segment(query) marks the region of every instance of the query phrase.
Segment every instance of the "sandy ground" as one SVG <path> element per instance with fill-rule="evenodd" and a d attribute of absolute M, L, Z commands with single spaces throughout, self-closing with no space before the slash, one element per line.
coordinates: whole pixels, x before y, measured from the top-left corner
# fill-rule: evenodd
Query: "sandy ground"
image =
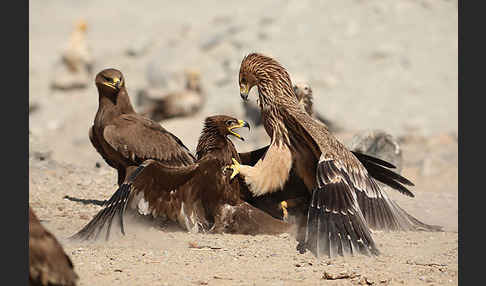
<path fill-rule="evenodd" d="M 80 285 L 205 285 L 353 285 L 366 282 L 378 285 L 458 285 L 458 240 L 457 65 L 457 1 L 259 1 L 229 2 L 205 1 L 203 6 L 195 1 L 119 1 L 30 1 L 29 38 L 30 42 L 29 75 L 30 101 L 39 106 L 29 117 L 30 138 L 29 201 L 45 226 L 58 237 L 74 263 Z M 69 242 L 66 238 L 82 227 L 101 207 L 94 204 L 84 204 L 76 200 L 105 200 L 115 191 L 116 173 L 108 167 L 90 144 L 88 135 L 97 107 L 97 93 L 93 83 L 81 90 L 59 91 L 49 89 L 61 48 L 67 41 L 75 20 L 85 18 L 88 24 L 88 38 L 95 60 L 95 72 L 107 67 L 116 67 L 124 73 L 129 94 L 134 101 L 137 90 L 150 83 L 181 72 L 186 68 L 199 68 L 209 100 L 199 113 L 191 117 L 164 121 L 163 126 L 183 140 L 190 149 L 194 150 L 204 117 L 218 113 L 242 117 L 243 113 L 237 87 L 237 73 L 242 57 L 252 50 L 273 55 L 287 67 L 292 76 L 309 79 L 314 91 L 316 110 L 343 127 L 343 132 L 336 134 L 347 145 L 355 132 L 366 129 L 382 129 L 399 138 L 404 158 L 403 174 L 415 182 L 415 199 L 389 193 L 407 211 L 428 223 L 443 225 L 446 231 L 439 233 L 373 233 L 382 255 L 376 257 L 359 257 L 316 260 L 309 252 L 301 256 L 295 250 L 296 242 L 291 233 L 278 236 L 209 235 L 191 234 L 134 220 L 129 221 L 127 237 L 114 237 L 109 242 L 81 243 Z M 235 142 L 239 150 L 246 151 L 269 143 L 262 129 L 252 129 L 245 142 Z M 322 278 L 326 274 L 338 274 L 345 271 L 342 279 L 331 280 Z M 130 48 L 141 51 L 139 56 L 127 55 Z M 190 241 L 206 248 L 189 248 Z"/>

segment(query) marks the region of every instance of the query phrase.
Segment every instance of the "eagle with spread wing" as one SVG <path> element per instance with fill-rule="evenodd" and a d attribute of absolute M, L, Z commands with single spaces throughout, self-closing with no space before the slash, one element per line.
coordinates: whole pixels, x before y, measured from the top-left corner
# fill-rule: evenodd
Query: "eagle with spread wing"
<path fill-rule="evenodd" d="M 43 227 L 36 215 L 29 205 L 29 285 L 58 285 L 73 286 L 77 284 L 78 276 L 75 272 L 73 264 L 71 260 L 64 251 L 57 239 L 48 231 Z"/>
<path fill-rule="evenodd" d="M 258 196 L 280 191 L 292 173 L 303 181 L 308 196 L 307 220 L 297 248 L 302 252 L 309 248 L 317 257 L 324 255 L 331 256 L 353 254 L 357 253 L 378 255 L 379 252 L 371 235 L 370 228 L 388 230 L 439 230 L 441 227 L 424 224 L 404 211 L 381 190 L 376 179 L 409 196 L 414 196 L 404 185 L 413 185 L 410 181 L 390 170 L 393 165 L 377 158 L 349 150 L 330 133 L 326 125 L 316 121 L 298 104 L 289 75 L 285 68 L 273 58 L 257 53 L 251 53 L 242 60 L 239 75 L 240 96 L 246 101 L 251 87 L 257 86 L 261 113 L 264 127 L 270 137 L 271 142 L 261 159 L 253 166 L 239 164 L 238 160 L 233 160 L 231 178 L 239 174 L 254 196 Z M 283 192 L 289 191 L 284 187 Z"/>
<path fill-rule="evenodd" d="M 231 163 L 233 158 L 242 163 L 250 164 L 257 153 L 238 153 L 234 145 L 228 136 L 233 136 L 243 140 L 243 137 L 234 129 L 250 126 L 247 122 L 223 115 L 207 117 L 196 149 L 196 159 L 193 163 L 183 166 L 172 166 L 160 161 L 151 159 L 145 161 L 131 173 L 115 193 L 106 203 L 104 208 L 82 229 L 72 237 L 86 239 L 97 238 L 107 223 L 106 238 L 108 240 L 113 219 L 117 214 L 120 220 L 121 231 L 124 235 L 123 216 L 126 208 L 137 210 L 140 214 L 163 218 L 179 224 L 183 228 L 191 232 L 198 232 L 255 234 L 260 233 L 275 234 L 289 230 L 290 225 L 249 204 L 244 199 L 251 196 L 245 185 L 238 180 L 230 180 L 230 173 L 225 169 Z"/>

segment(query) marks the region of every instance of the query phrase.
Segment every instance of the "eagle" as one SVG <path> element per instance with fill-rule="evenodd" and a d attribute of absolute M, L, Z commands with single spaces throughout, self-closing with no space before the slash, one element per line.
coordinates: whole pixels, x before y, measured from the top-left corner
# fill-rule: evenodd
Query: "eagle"
<path fill-rule="evenodd" d="M 127 177 L 145 161 L 150 159 L 158 161 L 174 167 L 182 167 L 194 164 L 195 158 L 184 144 L 179 139 L 156 122 L 135 112 L 127 92 L 123 74 L 117 69 L 109 68 L 101 71 L 94 77 L 99 96 L 99 106 L 92 126 L 89 131 L 89 138 L 92 144 L 108 165 L 116 169 L 118 176 L 117 182 L 120 187 Z"/>
<path fill-rule="evenodd" d="M 93 65 L 93 58 L 91 54 L 91 50 L 86 40 L 87 22 L 83 19 L 81 19 L 76 23 L 74 31 L 73 31 L 69 42 L 65 48 L 62 54 L 62 62 L 67 66 L 69 71 L 74 73 L 79 72 L 85 71 L 91 73 Z"/>
<path fill-rule="evenodd" d="M 50 86 L 53 89 L 67 90 L 83 88 L 87 87 L 91 79 L 91 74 L 94 63 L 90 48 L 87 42 L 86 35 L 87 25 L 85 21 L 81 19 L 77 22 L 74 30 L 71 35 L 69 41 L 63 49 L 60 60 L 55 64 Z"/>
<path fill-rule="evenodd" d="M 325 255 L 332 257 L 359 254 L 378 255 L 379 251 L 372 237 L 370 228 L 388 230 L 439 230 L 440 227 L 425 224 L 408 214 L 389 198 L 376 182 L 382 182 L 406 195 L 414 196 L 404 185 L 414 185 L 410 181 L 390 170 L 394 165 L 377 158 L 349 150 L 331 134 L 327 126 L 314 120 L 298 103 L 288 72 L 279 62 L 272 58 L 258 53 L 251 53 L 244 57 L 241 63 L 239 74 L 240 97 L 244 100 L 248 100 L 248 94 L 252 87 L 257 86 L 263 125 L 271 141 L 261 159 L 253 166 L 241 164 L 236 160 L 228 167 L 233 170 L 231 177 L 240 176 L 255 197 L 280 191 L 288 192 L 287 188 L 281 189 L 292 174 L 296 175 L 304 184 L 308 203 L 306 226 L 300 229 L 305 232 L 297 236 L 299 242 L 297 248 L 301 253 L 309 250 L 318 257 Z"/>
<path fill-rule="evenodd" d="M 335 132 L 341 131 L 341 128 L 335 123 L 326 118 L 318 112 L 314 110 L 313 105 L 313 91 L 311 86 L 309 82 L 304 80 L 298 80 L 293 85 L 293 89 L 299 103 L 303 107 L 307 113 L 317 120 L 324 123 L 330 131 Z"/>
<path fill-rule="evenodd" d="M 152 88 L 140 90 L 138 93 L 137 100 L 138 105 L 145 105 L 141 113 L 156 121 L 177 117 L 183 117 L 192 115 L 198 112 L 205 104 L 206 98 L 201 85 L 201 76 L 199 71 L 189 69 L 184 72 L 186 83 L 185 89 L 181 90 L 169 92 L 165 92 L 161 90 Z"/>
<path fill-rule="evenodd" d="M 113 219 L 118 214 L 122 234 L 125 234 L 123 220 L 123 216 L 126 208 L 138 211 L 138 213 L 173 222 L 190 232 L 257 234 L 261 233 L 274 234 L 289 231 L 290 225 L 255 207 L 246 201 L 251 195 L 244 184 L 237 180 L 230 180 L 231 172 L 225 169 L 231 163 L 233 158 L 243 163 L 251 164 L 254 156 L 260 156 L 255 152 L 243 153 L 239 154 L 228 136 L 244 139 L 235 129 L 246 127 L 250 128 L 248 122 L 224 115 L 214 115 L 206 118 L 196 149 L 196 161 L 189 165 L 180 167 L 167 165 L 166 163 L 150 159 L 145 161 L 134 171 L 130 175 L 106 203 L 104 208 L 82 229 L 72 237 L 74 238 L 89 239 L 98 237 L 107 223 L 106 238 L 108 240 Z"/>
<path fill-rule="evenodd" d="M 73 264 L 71 260 L 64 251 L 62 247 L 55 237 L 48 231 L 44 228 L 32 209 L 29 205 L 29 285 L 57 285 L 72 286 L 76 285 L 79 276 L 75 273 Z"/>

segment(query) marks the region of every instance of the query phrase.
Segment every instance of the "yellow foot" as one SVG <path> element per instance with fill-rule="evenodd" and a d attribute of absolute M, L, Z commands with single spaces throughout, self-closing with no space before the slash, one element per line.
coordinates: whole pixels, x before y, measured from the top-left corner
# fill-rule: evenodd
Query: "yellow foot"
<path fill-rule="evenodd" d="M 286 201 L 282 201 L 280 204 L 280 208 L 281 207 L 283 213 L 283 217 L 284 221 L 287 221 L 288 219 L 288 213 L 287 208 L 288 206 Z"/>
<path fill-rule="evenodd" d="M 225 167 L 225 171 L 226 170 L 230 169 L 233 170 L 233 171 L 230 178 L 232 180 L 238 173 L 239 175 L 240 169 L 240 163 L 234 158 L 232 158 L 233 164 L 229 166 Z"/>

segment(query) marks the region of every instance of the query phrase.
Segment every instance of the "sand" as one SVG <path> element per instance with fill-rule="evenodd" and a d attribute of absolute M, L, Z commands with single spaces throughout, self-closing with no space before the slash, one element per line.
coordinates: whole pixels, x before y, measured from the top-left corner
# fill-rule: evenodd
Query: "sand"
<path fill-rule="evenodd" d="M 192 1 L 107 1 L 99 2 L 56 1 L 30 2 L 29 35 L 30 44 L 29 77 L 30 100 L 39 106 L 30 116 L 29 201 L 43 223 L 62 243 L 80 277 L 79 285 L 303 285 L 355 285 L 361 283 L 377 285 L 458 285 L 458 258 L 457 45 L 457 1 L 250 1 L 240 2 Z M 348 145 L 353 134 L 366 129 L 382 129 L 398 138 L 404 157 L 403 174 L 415 183 L 413 199 L 389 191 L 390 196 L 409 212 L 425 222 L 444 226 L 445 232 L 436 233 L 416 232 L 374 232 L 373 236 L 382 254 L 377 257 L 315 258 L 309 253 L 297 254 L 294 235 L 264 236 L 192 234 L 129 218 L 126 237 L 118 235 L 106 242 L 85 243 L 73 242 L 66 239 L 81 228 L 101 207 L 93 203 L 109 198 L 116 189 L 116 172 L 107 166 L 89 142 L 88 135 L 98 104 L 95 86 L 69 91 L 51 90 L 49 86 L 63 46 L 67 41 L 75 21 L 83 17 L 88 23 L 88 40 L 93 52 L 95 72 L 107 67 L 116 67 L 124 73 L 128 91 L 133 101 L 138 90 L 149 84 L 181 72 L 186 68 L 199 68 L 208 101 L 199 113 L 191 117 L 162 121 L 163 126 L 176 135 L 193 151 L 205 117 L 217 113 L 242 117 L 243 111 L 238 93 L 237 78 L 240 61 L 247 52 L 258 51 L 277 57 L 293 76 L 308 79 L 314 90 L 316 110 L 344 128 L 336 136 Z M 258 128 L 242 134 L 249 140 L 235 143 L 241 152 L 268 144 L 265 132 Z M 189 248 L 193 242 L 203 248 Z M 93 200 L 86 205 L 79 200 Z"/>

